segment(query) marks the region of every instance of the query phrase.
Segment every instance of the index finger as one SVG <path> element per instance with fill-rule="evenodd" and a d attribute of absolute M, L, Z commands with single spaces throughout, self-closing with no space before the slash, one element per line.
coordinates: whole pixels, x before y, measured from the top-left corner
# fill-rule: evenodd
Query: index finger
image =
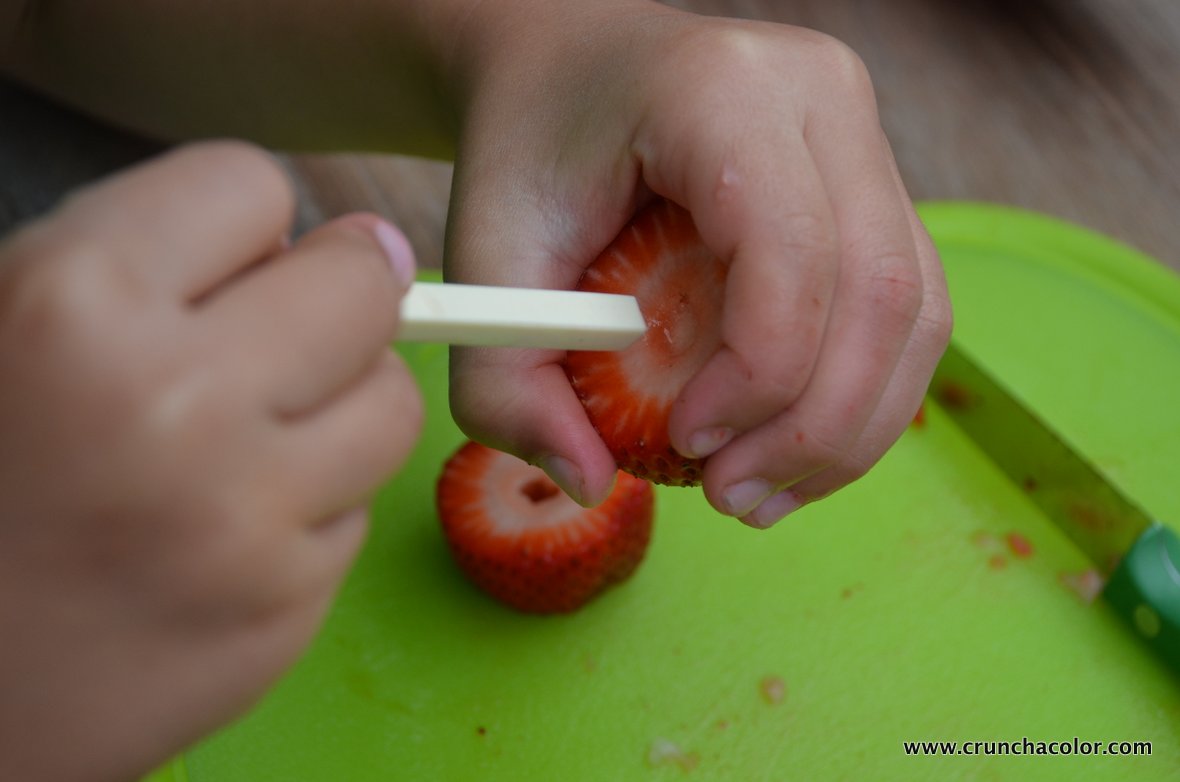
<path fill-rule="evenodd" d="M 673 445 L 686 456 L 705 457 L 738 434 L 760 425 L 801 396 L 819 355 L 839 273 L 839 241 L 835 217 L 822 179 L 800 130 L 764 127 L 745 132 L 740 150 L 724 127 L 712 134 L 695 133 L 695 157 L 687 175 L 675 176 L 680 160 L 660 157 L 659 150 L 643 167 L 654 190 L 689 208 L 704 243 L 717 255 L 730 259 L 721 323 L 722 346 L 687 384 L 671 412 L 669 427 Z M 661 166 L 672 170 L 661 177 Z"/>
<path fill-rule="evenodd" d="M 192 301 L 202 297 L 233 275 L 280 249 L 292 224 L 295 200 L 291 184 L 273 156 L 242 141 L 201 142 L 180 148 L 93 185 L 71 196 L 52 219 L 63 221 L 69 232 L 99 246 L 121 248 L 118 259 L 136 277 L 156 289 Z"/>

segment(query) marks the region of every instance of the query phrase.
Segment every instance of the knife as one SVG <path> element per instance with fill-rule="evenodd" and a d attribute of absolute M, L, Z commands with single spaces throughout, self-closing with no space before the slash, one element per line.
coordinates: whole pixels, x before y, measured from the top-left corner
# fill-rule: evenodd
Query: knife
<path fill-rule="evenodd" d="M 574 291 L 425 282 L 413 283 L 401 304 L 401 325 L 398 336 L 400 341 L 449 343 L 456 345 L 543 348 L 570 350 L 620 350 L 626 348 L 645 332 L 647 326 L 634 296 Z"/>
<path fill-rule="evenodd" d="M 1180 537 L 1131 500 L 959 346 L 952 342 L 941 360 L 931 382 L 929 396 L 1054 523 L 1085 553 L 1105 582 L 1101 592 L 1105 600 L 1176 672 L 1180 672 Z"/>

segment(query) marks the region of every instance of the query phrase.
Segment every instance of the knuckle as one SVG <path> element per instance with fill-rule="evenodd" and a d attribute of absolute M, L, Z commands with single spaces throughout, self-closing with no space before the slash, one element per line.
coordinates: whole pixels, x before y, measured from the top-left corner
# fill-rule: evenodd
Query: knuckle
<path fill-rule="evenodd" d="M 851 444 L 847 436 L 842 434 L 829 425 L 821 425 L 814 423 L 809 426 L 799 427 L 790 435 L 788 443 L 800 450 L 802 457 L 802 462 L 808 466 L 805 474 L 812 474 L 829 469 L 845 460 Z"/>
<path fill-rule="evenodd" d="M 817 70 L 819 75 L 830 89 L 834 89 L 859 101 L 874 101 L 874 90 L 870 72 L 862 59 L 850 46 L 836 38 L 822 34 L 813 35 L 810 45 L 810 61 Z"/>
<path fill-rule="evenodd" d="M 813 430 L 808 439 L 809 444 L 805 450 L 809 461 L 817 471 L 821 469 L 827 469 L 841 462 L 846 454 L 847 446 L 843 444 L 838 436 L 830 433 L 815 434 Z"/>
<path fill-rule="evenodd" d="M 756 388 L 756 395 L 767 401 L 775 410 L 785 409 L 798 400 L 810 379 L 814 365 L 815 353 L 818 349 L 817 344 L 802 352 L 795 352 L 781 359 L 770 373 L 754 375 L 759 382 Z"/>
<path fill-rule="evenodd" d="M 943 291 L 941 294 L 927 297 L 919 314 L 916 328 L 923 333 L 934 348 L 941 352 L 949 344 L 953 330 L 954 322 L 953 310 L 949 298 Z"/>
<path fill-rule="evenodd" d="M 746 76 L 755 72 L 764 62 L 765 49 L 762 40 L 739 25 L 726 24 L 705 27 L 689 38 L 683 52 L 687 64 L 694 64 L 694 69 L 700 69 L 705 65 L 701 57 L 701 52 L 707 52 L 708 69 L 722 79 L 738 76 Z"/>
<path fill-rule="evenodd" d="M 195 363 L 166 363 L 141 378 L 127 389 L 126 395 L 136 411 L 140 426 L 152 441 L 161 443 L 178 442 L 194 443 L 233 442 L 234 432 L 240 430 L 242 417 L 236 407 L 226 401 L 238 395 L 239 389 L 233 388 L 223 379 L 219 381 L 209 369 Z"/>
<path fill-rule="evenodd" d="M 875 459 L 867 458 L 852 451 L 846 454 L 844 459 L 833 468 L 833 489 L 853 483 L 866 475 L 876 463 Z"/>
<path fill-rule="evenodd" d="M 33 345 L 44 347 L 71 342 L 86 335 L 105 304 L 106 290 L 112 283 L 101 269 L 106 266 L 98 252 L 84 242 L 55 240 L 35 249 L 25 263 L 9 268 L 0 290 L 7 324 Z"/>
<path fill-rule="evenodd" d="M 0 280 L 0 309 L 3 313 L 3 328 L 26 350 L 48 357 L 39 364 L 43 382 L 66 383 L 84 390 L 75 404 L 92 411 L 101 411 L 94 433 L 118 442 L 130 437 L 147 436 L 164 447 L 181 433 L 227 431 L 225 386 L 214 382 L 209 362 L 194 361 L 175 343 L 140 328 L 141 319 L 125 317 L 127 312 L 146 308 L 143 282 L 113 268 L 92 250 L 77 247 L 60 251 Z M 102 330 L 94 328 L 96 323 L 106 324 Z"/>
<path fill-rule="evenodd" d="M 386 429 L 393 442 L 403 443 L 415 440 L 420 432 L 424 422 L 424 407 L 421 394 L 409 370 L 398 356 L 388 352 L 383 358 L 380 369 L 382 380 L 386 387 L 385 392 L 381 395 Z"/>
<path fill-rule="evenodd" d="M 778 219 L 778 227 L 780 251 L 785 258 L 794 258 L 835 257 L 838 251 L 838 239 L 835 227 L 825 216 L 812 212 L 792 212 L 781 215 Z M 828 266 L 821 266 L 811 272 L 815 273 Z"/>
<path fill-rule="evenodd" d="M 256 145 L 242 140 L 229 139 L 197 142 L 184 147 L 176 154 L 196 156 L 202 164 L 232 173 L 255 191 L 254 196 L 262 201 L 280 203 L 290 212 L 294 211 L 296 204 L 294 187 L 286 170 L 277 157 Z"/>
<path fill-rule="evenodd" d="M 864 477 L 873 466 L 873 462 L 850 456 L 843 461 L 834 464 L 829 468 L 802 482 L 794 488 L 808 503 L 823 499 Z"/>
<path fill-rule="evenodd" d="M 185 148 L 185 152 L 195 155 L 208 156 L 229 167 L 248 175 L 271 179 L 278 183 L 286 183 L 285 171 L 274 156 L 261 147 L 247 141 L 235 139 L 219 139 L 193 143 Z"/>
<path fill-rule="evenodd" d="M 731 364 L 725 367 L 724 374 L 739 383 L 746 394 L 778 410 L 784 409 L 796 400 L 805 386 L 813 368 L 814 358 L 818 348 L 818 341 L 804 339 L 800 340 L 791 339 L 790 349 L 784 348 L 769 355 L 763 350 L 755 348 L 744 353 L 732 348 L 724 348 L 725 354 L 732 356 Z M 782 324 L 775 322 L 767 327 L 782 330 Z"/>
<path fill-rule="evenodd" d="M 148 310 L 153 300 L 146 281 L 84 242 L 59 242 L 44 256 L 0 281 L 0 307 L 4 314 L 4 327 L 28 349 L 52 358 L 42 366 L 86 390 L 85 405 L 104 411 L 103 420 L 125 424 L 177 420 L 179 411 L 193 408 L 195 381 L 207 375 L 206 367 L 179 360 L 172 350 L 159 351 L 159 334 L 148 333 L 137 327 L 141 320 L 126 314 Z"/>
<path fill-rule="evenodd" d="M 380 481 L 399 468 L 407 457 L 423 426 L 424 410 L 421 396 L 411 375 L 400 359 L 391 353 L 386 353 L 369 379 L 363 403 L 366 407 L 365 425 L 348 434 L 350 452 L 358 464 L 366 465 L 366 475 L 371 474 L 374 481 Z"/>
<path fill-rule="evenodd" d="M 451 349 L 450 380 L 448 387 L 450 412 L 458 428 L 469 438 L 486 443 L 493 443 L 505 450 L 510 450 L 511 427 L 506 424 L 517 419 L 516 404 L 520 398 L 511 391 L 520 389 L 519 382 L 504 371 L 496 362 L 495 354 L 484 349 L 455 347 Z"/>
<path fill-rule="evenodd" d="M 874 312 L 896 323 L 908 332 L 914 325 L 923 309 L 925 299 L 924 284 L 919 267 L 913 259 L 901 254 L 889 254 L 877 258 L 866 280 L 870 303 Z"/>

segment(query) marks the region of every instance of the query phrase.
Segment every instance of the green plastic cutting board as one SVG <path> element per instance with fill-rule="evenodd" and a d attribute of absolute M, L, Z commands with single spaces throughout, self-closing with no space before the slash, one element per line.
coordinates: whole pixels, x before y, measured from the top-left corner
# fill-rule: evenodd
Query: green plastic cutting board
<path fill-rule="evenodd" d="M 635 578 L 572 617 L 519 616 L 485 598 L 462 579 L 448 558 L 433 511 L 433 486 L 441 464 L 462 439 L 446 408 L 446 349 L 436 346 L 405 346 L 428 403 L 425 432 L 411 462 L 376 500 L 372 536 L 329 619 L 305 657 L 253 712 L 158 773 L 158 779 L 215 782 L 419 780 L 1175 780 L 1180 769 L 1180 686 L 1101 603 L 1086 604 L 1060 582 L 1060 574 L 1085 569 L 1084 560 L 934 407 L 862 481 L 763 533 L 712 512 L 697 490 L 660 490 L 656 530 L 647 559 Z M 930 204 L 921 210 L 944 259 L 956 308 L 956 337 L 1139 501 L 1173 524 L 1180 516 L 1180 278 L 1122 245 L 1042 216 L 979 204 Z M 1151 757 L 1073 756 L 911 757 L 903 741 L 1015 741 L 1151 741 Z M 1002 539 L 1012 531 L 1025 536 L 1035 551 L 1027 560 L 1010 555 Z"/>

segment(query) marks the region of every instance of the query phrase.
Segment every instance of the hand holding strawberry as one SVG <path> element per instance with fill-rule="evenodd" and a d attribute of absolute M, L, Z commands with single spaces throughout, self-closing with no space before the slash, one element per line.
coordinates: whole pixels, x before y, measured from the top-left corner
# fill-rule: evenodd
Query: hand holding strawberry
<path fill-rule="evenodd" d="M 447 275 L 457 281 L 572 289 L 588 266 L 655 194 L 688 209 L 703 247 L 727 265 L 726 286 L 718 288 L 708 270 L 685 281 L 715 297 L 719 312 L 717 345 L 669 401 L 667 435 L 676 454 L 702 460 L 704 492 L 717 510 L 764 528 L 803 503 L 826 495 L 860 476 L 882 456 L 912 418 L 950 332 L 950 309 L 939 260 L 909 201 L 877 118 L 871 84 L 862 64 L 847 48 L 815 32 L 790 27 L 695 17 L 659 4 L 620 2 L 497 5 L 494 13 L 473 12 L 463 44 L 470 100 L 458 154 Z M 607 495 L 617 461 L 589 420 L 563 369 L 559 351 L 454 351 L 452 399 L 454 413 L 468 434 L 540 465 L 573 497 L 590 506 Z"/>
<path fill-rule="evenodd" d="M 948 336 L 950 310 L 937 258 L 907 199 L 876 116 L 871 86 L 859 60 L 839 43 L 803 29 L 693 16 L 647 0 L 361 0 L 335 5 L 325 25 L 324 3 L 124 2 L 56 5 L 53 13 L 0 12 L 0 66 L 8 76 L 123 125 L 172 139 L 228 134 L 283 148 L 458 153 L 447 274 L 457 281 L 570 288 L 635 215 L 659 196 L 688 210 L 674 219 L 679 238 L 701 243 L 704 275 L 686 271 L 683 314 L 708 324 L 713 345 L 666 373 L 689 375 L 673 393 L 658 438 L 671 482 L 701 480 L 714 506 L 757 527 L 848 482 L 874 463 L 910 420 Z M 4 545 L 0 547 L 0 625 L 13 641 L 0 645 L 0 777 L 127 778 L 245 706 L 306 641 L 363 533 L 363 495 L 406 455 L 418 418 L 417 396 L 396 360 L 384 352 L 404 284 L 381 268 L 373 220 L 338 223 L 284 247 L 293 196 L 273 167 L 239 148 L 204 148 L 170 157 L 99 186 L 0 246 L 0 374 L 4 376 Z M 539 464 L 573 497 L 590 506 L 608 496 L 617 468 L 553 351 L 459 350 L 453 355 L 453 411 L 469 434 Z"/>

